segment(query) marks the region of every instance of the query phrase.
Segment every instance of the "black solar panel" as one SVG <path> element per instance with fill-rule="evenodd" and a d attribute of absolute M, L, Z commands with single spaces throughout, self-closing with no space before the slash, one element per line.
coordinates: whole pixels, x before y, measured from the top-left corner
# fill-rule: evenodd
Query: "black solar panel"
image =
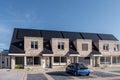
<path fill-rule="evenodd" d="M 98 34 L 92 33 L 81 33 L 81 34 L 84 38 L 85 39 L 90 39 L 94 41 L 100 40 L 100 38 L 96 35 Z"/>
<path fill-rule="evenodd" d="M 103 40 L 112 40 L 119 41 L 111 34 L 98 34 L 99 37 Z"/>
<path fill-rule="evenodd" d="M 18 29 L 17 38 L 23 39 L 25 36 L 32 37 L 41 37 L 41 35 L 40 30 L 36 30 L 26 29 Z"/>
<path fill-rule="evenodd" d="M 50 40 L 52 38 L 63 38 L 62 34 L 60 33 L 62 32 L 56 31 L 50 31 L 45 30 L 41 31 L 42 33 L 42 37 L 44 37 L 44 39 Z"/>
<path fill-rule="evenodd" d="M 62 32 L 62 33 L 64 37 L 65 38 L 69 38 L 71 42 L 72 41 L 73 41 L 77 39 L 82 39 L 81 35 L 79 33 L 75 32 Z"/>

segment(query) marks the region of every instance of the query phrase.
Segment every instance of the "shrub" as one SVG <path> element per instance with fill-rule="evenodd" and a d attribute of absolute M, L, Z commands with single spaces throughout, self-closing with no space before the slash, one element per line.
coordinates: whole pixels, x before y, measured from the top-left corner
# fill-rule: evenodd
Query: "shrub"
<path fill-rule="evenodd" d="M 22 65 L 15 65 L 15 69 L 24 69 L 24 66 Z"/>

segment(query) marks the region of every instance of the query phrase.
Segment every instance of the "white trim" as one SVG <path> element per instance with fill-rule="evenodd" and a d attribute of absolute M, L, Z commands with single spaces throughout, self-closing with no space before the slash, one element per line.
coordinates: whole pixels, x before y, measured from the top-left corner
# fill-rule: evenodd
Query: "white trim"
<path fill-rule="evenodd" d="M 79 57 L 81 55 L 79 54 L 71 54 L 68 56 L 75 56 Z"/>
<path fill-rule="evenodd" d="M 52 54 L 42 54 L 42 56 L 55 56 Z"/>
<path fill-rule="evenodd" d="M 101 55 L 91 55 L 94 56 L 103 56 Z"/>
<path fill-rule="evenodd" d="M 11 55 L 16 56 L 24 56 L 26 54 L 20 53 L 10 53 L 7 55 L 13 56 Z"/>

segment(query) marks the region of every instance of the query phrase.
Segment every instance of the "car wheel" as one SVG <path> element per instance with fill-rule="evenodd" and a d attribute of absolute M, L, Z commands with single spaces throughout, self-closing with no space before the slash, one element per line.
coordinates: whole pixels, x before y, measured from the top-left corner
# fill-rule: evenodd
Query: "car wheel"
<path fill-rule="evenodd" d="M 74 76 L 77 76 L 77 72 L 74 72 Z"/>
<path fill-rule="evenodd" d="M 88 76 L 89 76 L 89 72 L 88 74 L 85 75 Z"/>

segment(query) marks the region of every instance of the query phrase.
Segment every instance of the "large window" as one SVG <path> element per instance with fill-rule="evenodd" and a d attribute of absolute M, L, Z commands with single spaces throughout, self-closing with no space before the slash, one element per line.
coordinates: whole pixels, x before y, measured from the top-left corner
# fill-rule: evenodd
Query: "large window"
<path fill-rule="evenodd" d="M 105 51 L 109 51 L 109 44 L 104 44 L 103 47 L 104 52 Z"/>
<path fill-rule="evenodd" d="M 59 63 L 60 61 L 60 57 L 54 57 L 54 63 Z"/>
<path fill-rule="evenodd" d="M 88 44 L 84 43 L 82 45 L 82 51 L 88 51 Z"/>
<path fill-rule="evenodd" d="M 100 64 L 110 64 L 111 63 L 110 60 L 111 62 L 111 57 L 109 56 L 107 57 L 100 57 Z"/>
<path fill-rule="evenodd" d="M 66 61 L 66 57 L 61 57 L 61 63 L 65 63 Z"/>
<path fill-rule="evenodd" d="M 114 51 L 117 51 L 115 52 L 119 51 L 119 46 L 120 45 L 116 44 L 114 46 Z"/>
<path fill-rule="evenodd" d="M 15 64 L 18 65 L 24 65 L 24 57 L 15 57 Z"/>
<path fill-rule="evenodd" d="M 66 57 L 54 57 L 54 63 L 66 63 Z"/>
<path fill-rule="evenodd" d="M 112 57 L 112 63 L 115 64 L 120 64 L 120 56 L 116 56 Z"/>
<path fill-rule="evenodd" d="M 27 65 L 39 65 L 40 63 L 40 58 L 38 57 L 33 57 L 29 56 L 31 57 L 27 57 Z"/>
<path fill-rule="evenodd" d="M 58 49 L 63 50 L 64 50 L 64 42 L 58 42 Z"/>
<path fill-rule="evenodd" d="M 103 64 L 105 64 L 105 57 L 101 57 L 100 59 L 100 63 Z"/>
<path fill-rule="evenodd" d="M 38 41 L 31 41 L 31 48 L 34 49 L 38 49 Z"/>
<path fill-rule="evenodd" d="M 106 57 L 106 64 L 110 64 L 111 63 L 110 60 L 111 62 L 111 57 Z"/>

